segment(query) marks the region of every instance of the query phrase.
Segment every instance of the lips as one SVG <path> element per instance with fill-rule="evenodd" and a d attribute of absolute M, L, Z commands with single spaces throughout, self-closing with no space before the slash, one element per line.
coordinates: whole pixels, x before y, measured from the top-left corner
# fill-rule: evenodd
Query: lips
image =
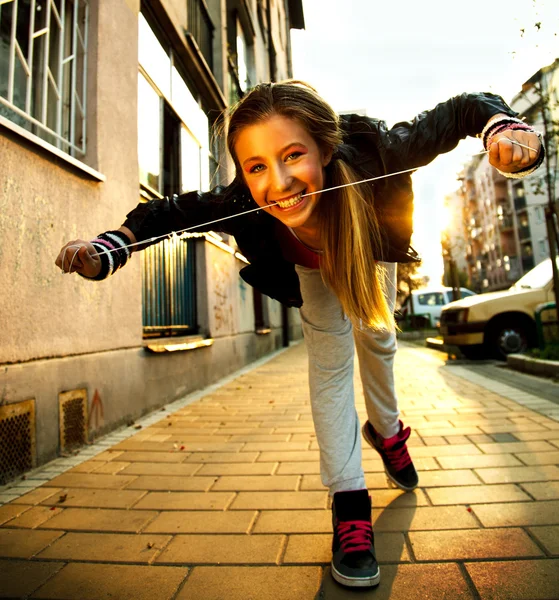
<path fill-rule="evenodd" d="M 297 194 L 286 199 L 281 200 L 277 200 L 277 206 L 282 209 L 286 209 L 294 207 L 302 202 L 302 196 L 305 190 L 303 190 Z"/>

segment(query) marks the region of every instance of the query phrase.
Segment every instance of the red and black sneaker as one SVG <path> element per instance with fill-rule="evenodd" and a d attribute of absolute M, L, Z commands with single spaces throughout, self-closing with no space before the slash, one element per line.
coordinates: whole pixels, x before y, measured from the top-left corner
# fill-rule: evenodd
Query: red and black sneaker
<path fill-rule="evenodd" d="M 400 428 L 398 433 L 390 438 L 385 439 L 376 432 L 374 428 L 368 420 L 363 427 L 362 432 L 365 439 L 380 455 L 383 461 L 387 475 L 398 487 L 406 491 L 411 491 L 417 487 L 418 483 L 418 475 L 409 454 L 406 443 L 410 435 L 411 431 L 410 427 L 404 429 L 402 421 L 399 421 Z"/>
<path fill-rule="evenodd" d="M 380 581 L 380 570 L 376 559 L 374 545 L 374 537 L 371 521 L 371 502 L 367 489 L 362 490 L 339 492 L 334 494 L 332 506 L 334 536 L 332 547 L 333 556 L 331 566 L 333 578 L 342 585 L 352 587 L 370 587 L 378 585 Z"/>

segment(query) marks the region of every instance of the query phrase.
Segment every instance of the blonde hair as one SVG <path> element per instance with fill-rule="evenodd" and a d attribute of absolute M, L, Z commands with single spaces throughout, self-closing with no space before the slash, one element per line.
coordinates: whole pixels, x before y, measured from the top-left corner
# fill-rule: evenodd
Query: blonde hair
<path fill-rule="evenodd" d="M 386 284 L 383 268 L 376 263 L 381 256 L 381 238 L 371 185 L 363 184 L 349 186 L 323 193 L 316 209 L 318 215 L 323 254 L 320 263 L 321 274 L 325 283 L 336 295 L 345 313 L 356 323 L 379 329 L 394 329 L 394 321 L 384 293 Z M 343 134 L 338 116 L 310 85 L 300 81 L 291 80 L 278 83 L 261 84 L 252 89 L 232 110 L 227 133 L 227 145 L 236 167 L 238 179 L 242 181 L 242 171 L 238 163 L 234 150 L 239 134 L 244 128 L 277 115 L 296 120 L 309 132 L 324 156 L 333 155 L 327 169 L 327 187 L 336 187 L 356 182 L 363 178 L 335 151 L 343 145 Z"/>

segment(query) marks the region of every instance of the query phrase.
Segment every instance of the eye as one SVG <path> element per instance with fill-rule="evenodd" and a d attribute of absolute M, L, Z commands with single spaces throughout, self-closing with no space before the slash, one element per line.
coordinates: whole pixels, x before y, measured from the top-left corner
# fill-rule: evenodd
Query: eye
<path fill-rule="evenodd" d="M 302 153 L 298 151 L 295 151 L 286 156 L 286 160 L 293 160 L 297 158 L 302 155 Z"/>
<path fill-rule="evenodd" d="M 258 173 L 265 168 L 263 164 L 256 164 L 252 166 L 251 166 L 249 170 L 249 173 Z"/>

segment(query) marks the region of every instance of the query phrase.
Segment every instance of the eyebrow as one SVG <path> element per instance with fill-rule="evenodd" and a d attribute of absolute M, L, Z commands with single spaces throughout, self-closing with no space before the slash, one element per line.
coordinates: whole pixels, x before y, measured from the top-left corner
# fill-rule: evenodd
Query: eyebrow
<path fill-rule="evenodd" d="M 307 149 L 306 145 L 300 142 L 291 142 L 281 149 L 279 153 L 282 154 L 284 153 L 292 147 L 296 146 L 298 147 L 302 147 L 306 149 Z M 264 161 L 263 157 L 259 156 L 253 156 L 244 160 L 242 164 L 243 166 L 252 161 Z"/>

